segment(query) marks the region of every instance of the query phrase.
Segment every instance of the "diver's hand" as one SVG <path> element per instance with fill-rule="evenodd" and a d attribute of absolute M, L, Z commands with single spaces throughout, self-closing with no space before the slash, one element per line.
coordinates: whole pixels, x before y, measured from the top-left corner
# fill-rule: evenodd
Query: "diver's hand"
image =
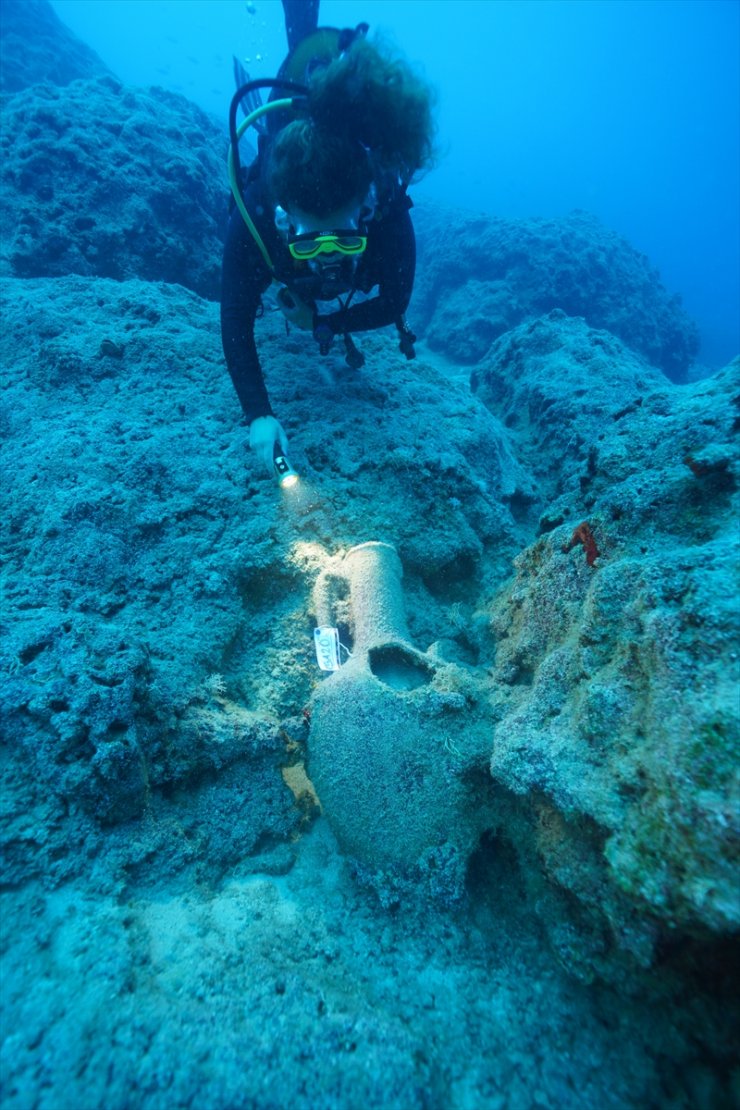
<path fill-rule="evenodd" d="M 279 421 L 273 415 L 255 418 L 251 423 L 249 429 L 249 446 L 263 463 L 268 471 L 272 476 L 274 465 L 274 451 L 276 442 L 279 446 L 281 455 L 287 454 L 288 448 L 288 439 Z"/>
<path fill-rule="evenodd" d="M 311 331 L 313 327 L 314 312 L 312 306 L 303 301 L 285 287 L 281 287 L 277 294 L 278 306 L 289 323 L 298 329 Z"/>

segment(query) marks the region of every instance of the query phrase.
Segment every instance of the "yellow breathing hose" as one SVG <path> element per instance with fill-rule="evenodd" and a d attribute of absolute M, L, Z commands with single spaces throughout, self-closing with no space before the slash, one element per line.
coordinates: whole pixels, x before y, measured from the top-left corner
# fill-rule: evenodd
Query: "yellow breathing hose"
<path fill-rule="evenodd" d="M 261 237 L 245 206 L 236 176 L 233 154 L 233 151 L 230 144 L 228 158 L 228 171 L 231 190 L 236 204 L 270 271 L 274 275 L 274 266 Z M 245 131 L 252 125 L 264 114 L 272 110 L 288 108 L 293 105 L 293 98 L 285 98 L 274 101 L 270 101 L 256 109 L 246 117 L 237 130 L 237 141 L 241 138 Z"/>

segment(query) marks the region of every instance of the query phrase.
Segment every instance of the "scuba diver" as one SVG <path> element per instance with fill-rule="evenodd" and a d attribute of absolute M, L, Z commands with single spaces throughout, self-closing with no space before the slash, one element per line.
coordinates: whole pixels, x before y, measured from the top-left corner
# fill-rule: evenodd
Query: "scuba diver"
<path fill-rule="evenodd" d="M 352 340 L 352 333 L 396 325 L 401 353 L 412 359 L 414 338 L 403 317 L 412 292 L 415 267 L 415 241 L 406 189 L 413 176 L 432 161 L 432 91 L 402 62 L 366 40 L 367 24 L 350 31 L 318 27 L 319 0 L 283 0 L 290 52 L 276 79 L 243 83 L 232 101 L 230 116 L 230 175 L 235 205 L 230 218 L 222 267 L 221 332 L 227 366 L 249 427 L 249 446 L 272 474 L 276 460 L 287 455 L 288 439 L 270 404 L 255 343 L 255 321 L 262 312 L 262 296 L 273 281 L 279 283 L 278 305 L 290 325 L 312 332 L 318 355 L 325 355 L 341 336 L 350 367 L 362 366 L 364 359 Z M 246 172 L 240 167 L 238 139 L 249 125 L 259 130 L 258 156 Z M 255 95 L 259 87 L 270 87 L 270 98 L 264 105 Z M 235 121 L 240 106 L 247 116 L 238 129 Z M 368 299 L 351 304 L 358 291 Z"/>

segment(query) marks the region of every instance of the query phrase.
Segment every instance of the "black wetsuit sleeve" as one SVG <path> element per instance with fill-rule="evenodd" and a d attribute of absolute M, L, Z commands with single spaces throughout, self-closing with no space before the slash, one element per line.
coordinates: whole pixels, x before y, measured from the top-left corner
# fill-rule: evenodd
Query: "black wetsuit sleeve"
<path fill-rule="evenodd" d="M 270 273 L 238 210 L 234 209 L 229 224 L 223 257 L 221 301 L 221 330 L 223 347 L 228 369 L 243 411 L 249 422 L 260 416 L 273 415 L 256 348 L 254 330 L 262 295 L 269 286 L 271 278 Z"/>
<path fill-rule="evenodd" d="M 378 295 L 345 310 L 318 317 L 319 321 L 327 324 L 335 334 L 368 331 L 395 323 L 406 311 L 413 288 L 416 258 L 416 248 L 414 230 L 408 208 L 403 203 L 379 225 L 378 262 Z"/>

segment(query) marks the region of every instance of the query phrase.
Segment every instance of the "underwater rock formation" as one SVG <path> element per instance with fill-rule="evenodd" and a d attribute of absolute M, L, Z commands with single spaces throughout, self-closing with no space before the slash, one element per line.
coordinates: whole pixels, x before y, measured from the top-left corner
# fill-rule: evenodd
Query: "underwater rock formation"
<path fill-rule="evenodd" d="M 680 1036 L 622 998 L 619 1014 L 644 1036 L 625 1044 L 613 1069 L 596 1018 L 544 965 L 540 941 L 519 947 L 537 914 L 563 963 L 582 980 L 615 978 L 651 967 L 664 944 L 728 938 L 737 925 L 728 882 L 733 846 L 730 720 L 733 621 L 726 588 L 737 465 L 728 443 L 737 367 L 689 388 L 673 387 L 610 337 L 557 313 L 504 336 L 477 374 L 477 398 L 463 379 L 421 358 L 408 365 L 385 335 L 363 339 L 369 368 L 350 373 L 338 357 L 315 365 L 307 337 L 285 335 L 281 314 L 267 312 L 258 333 L 277 410 L 295 437 L 294 463 L 303 477 L 299 499 L 281 498 L 252 465 L 230 383 L 219 362 L 217 308 L 179 287 L 75 277 L 6 281 L 2 361 L 11 370 L 1 412 L 7 482 L 2 517 L 8 600 L 2 662 L 2 843 L 7 879 L 21 894 L 13 913 L 19 967 L 46 967 L 40 981 L 58 1002 L 55 936 L 74 946 L 87 1038 L 102 1053 L 132 1025 L 127 998 L 151 1042 L 147 1069 L 171 1070 L 183 1035 L 206 1052 L 201 1026 L 186 1015 L 218 1000 L 226 1017 L 217 1044 L 241 1057 L 243 1029 L 229 1008 L 234 990 L 268 1026 L 275 998 L 313 1060 L 349 1036 L 364 1070 L 373 1070 L 373 1044 L 396 1045 L 387 1082 L 414 1106 L 418 1082 L 443 1106 L 462 1060 L 476 1091 L 487 1083 L 527 1098 L 533 1080 L 516 1076 L 518 1053 L 546 1054 L 539 1082 L 552 1100 L 576 1081 L 596 1098 L 607 1077 L 625 1106 L 649 1102 L 686 1051 Z M 366 920 L 367 938 L 344 940 L 351 889 L 323 823 L 297 841 L 316 804 L 288 783 L 288 765 L 306 758 L 305 708 L 321 682 L 312 657 L 311 588 L 339 551 L 371 533 L 397 545 L 404 567 L 409 637 L 485 693 L 475 745 L 444 749 L 447 709 L 423 731 L 435 772 L 457 789 L 460 755 L 489 830 L 467 876 L 472 906 L 487 905 L 481 952 L 458 951 L 445 916 L 418 923 Z M 15 974 L 8 1003 L 23 1034 L 9 1062 L 16 1106 L 37 1084 L 40 997 Z M 108 1087 L 86 1075 L 86 1052 L 66 1043 L 64 1017 L 44 1047 L 47 1082 L 79 1105 L 82 1086 L 100 1101 Z M 407 1063 L 420 1047 L 407 1022 L 443 1038 L 451 1010 L 441 985 L 456 966 L 455 990 L 476 1034 L 455 1042 L 455 1063 L 435 1050 L 433 1071 Z M 442 904 L 455 892 L 441 845 L 420 887 L 393 875 L 364 875 L 400 914 L 425 889 Z M 363 994 L 370 965 L 394 985 L 388 1012 L 356 1038 L 356 997 L 349 1008 L 332 984 L 339 969 Z M 218 1098 L 236 1091 L 232 1074 L 195 1063 L 172 1071 L 183 1102 L 194 1085 Z M 684 1001 L 686 1021 L 720 1061 L 728 1058 L 724 1034 L 706 1009 Z M 722 1072 L 699 1061 L 689 1070 L 707 1108 L 727 1094 Z M 291 878 L 319 910 L 290 927 L 293 904 L 272 881 Z M 590 567 L 582 545 L 562 551 L 585 519 L 601 552 Z M 203 884 L 208 897 L 176 892 L 184 874 Z M 442 788 L 429 824 L 455 812 Z M 660 982 L 660 997 L 684 997 L 680 980 Z M 258 1076 L 277 1067 L 272 1051 L 255 1057 Z M 337 1062 L 334 1086 L 360 1080 Z M 592 401 L 584 384 L 596 375 L 607 383 Z M 547 989 L 547 1015 L 526 1035 Z"/>
<path fill-rule="evenodd" d="M 645 962 L 662 930 L 727 934 L 738 924 L 728 879 L 732 848 L 732 646 L 736 618 L 726 597 L 736 473 L 730 438 L 737 366 L 693 387 L 676 388 L 612 337 L 557 312 L 502 336 L 476 372 L 476 395 L 423 360 L 407 365 L 384 335 L 364 340 L 373 379 L 330 358 L 318 372 L 303 355 L 311 338 L 285 337 L 281 314 L 268 312 L 259 332 L 276 405 L 290 432 L 301 425 L 293 461 L 305 479 L 296 500 L 280 499 L 256 473 L 244 485 L 244 432 L 236 433 L 239 409 L 219 360 L 216 307 L 177 287 L 69 278 L 7 282 L 5 360 L 13 371 L 2 410 L 8 467 L 16 481 L 4 517 L 9 599 L 16 617 L 6 650 L 3 720 L 11 744 L 9 854 L 22 867 L 76 869 L 72 844 L 129 820 L 144 821 L 149 847 L 161 843 L 168 798 L 219 787 L 236 807 L 248 804 L 228 768 L 249 759 L 252 787 L 273 800 L 265 809 L 250 801 L 242 844 L 278 845 L 302 818 L 280 776 L 291 745 L 306 748 L 300 713 L 319 679 L 310 655 L 310 589 L 338 552 L 373 535 L 396 545 L 403 563 L 411 640 L 456 667 L 487 708 L 473 730 L 490 729 L 488 750 L 472 737 L 444 748 L 446 714 L 429 722 L 426 743 L 440 748 L 433 774 L 455 774 L 456 749 L 469 774 L 482 775 L 493 749 L 489 791 L 475 778 L 493 830 L 516 829 L 517 850 L 553 892 L 566 891 L 611 935 L 603 967 L 625 946 Z M 50 826 L 27 840 L 22 817 L 30 796 L 42 799 Z M 235 857 L 206 826 L 200 838 L 206 868 Z M 564 551 L 585 520 L 600 554 L 591 563 L 581 543 Z M 300 414 L 321 406 L 326 423 L 306 426 Z M 397 888 L 401 873 L 377 885 L 382 898 Z"/>
<path fill-rule="evenodd" d="M 584 317 L 592 327 L 608 330 L 674 381 L 683 381 L 698 351 L 698 331 L 681 306 L 679 298 L 668 294 L 647 258 L 585 211 L 576 211 L 563 218 L 510 220 L 421 204 L 414 212 L 419 235 L 419 263 L 414 305 L 424 325 L 429 346 L 455 361 L 472 365 L 484 356 L 497 338 L 525 320 L 558 309 L 573 317 Z"/>
<path fill-rule="evenodd" d="M 228 212 L 224 172 L 226 140 L 216 124 L 185 98 L 161 89 L 137 90 L 125 88 L 111 76 L 96 80 L 76 81 L 62 88 L 51 85 L 32 86 L 4 99 L 1 182 L 5 201 L 0 218 L 0 263 L 5 271 L 21 277 L 79 275 L 123 279 L 134 278 L 180 284 L 214 300 L 219 292 L 221 245 Z"/>
<path fill-rule="evenodd" d="M 407 363 L 390 333 L 359 337 L 367 365 L 353 371 L 336 352 L 318 359 L 312 337 L 287 330 L 269 294 L 256 336 L 275 410 L 289 434 L 300 485 L 284 494 L 258 470 L 221 355 L 217 305 L 183 286 L 213 297 L 225 196 L 221 132 L 179 97 L 126 90 L 110 78 L 16 92 L 4 104 L 20 138 L 7 155 L 0 434 L 4 455 L 0 513 L 5 589 L 0 660 L 0 824 L 4 1042 L 0 1062 L 0 1100 L 7 1109 L 222 1106 L 279 1105 L 419 1107 L 716 1107 L 733 1104 L 736 1001 L 728 985 L 737 962 L 737 612 L 735 598 L 738 364 L 687 388 L 667 382 L 691 361 L 691 328 L 638 255 L 584 216 L 522 224 L 461 217 L 461 237 L 424 238 L 434 224 L 417 208 L 421 245 L 417 305 L 432 344 Z M 371 539 L 395 547 L 403 574 L 404 616 L 376 622 L 344 555 Z M 358 662 L 326 680 L 313 658 L 313 626 L 330 617 Z M 118 168 L 104 173 L 98 138 Z"/>
<path fill-rule="evenodd" d="M 79 278 L 6 281 L 3 359 L 8 371 L 2 411 L 6 482 L 3 544 L 10 625 L 5 629 L 2 698 L 3 733 L 6 741 L 5 848 L 13 875 L 42 873 L 49 878 L 73 875 L 108 842 L 104 829 L 145 816 L 140 838 L 113 838 L 111 852 L 125 863 L 158 849 L 176 872 L 199 852 L 204 873 L 215 872 L 283 843 L 300 819 L 278 770 L 286 761 L 285 740 L 258 700 L 245 711 L 220 673 L 228 649 L 245 629 L 245 596 L 252 596 L 248 634 L 259 638 L 280 625 L 274 596 L 262 625 L 253 598 L 261 575 L 283 590 L 291 575 L 271 541 L 270 520 L 243 514 L 243 442 L 233 433 L 239 415 L 218 361 L 217 309 L 181 288 Z M 225 563 L 218 549 L 222 538 L 230 554 Z M 44 816 L 28 819 L 36 805 Z"/>
<path fill-rule="evenodd" d="M 555 313 L 500 338 L 476 376 L 479 397 L 509 426 L 519 459 L 537 458 L 538 483 L 543 492 L 540 537 L 515 559 L 515 577 L 488 607 L 496 648 L 493 678 L 497 701 L 491 768 L 494 779 L 521 802 L 529 832 L 520 842 L 543 870 L 595 919 L 605 913 L 615 941 L 646 960 L 658 934 L 734 934 L 740 927 L 740 899 L 737 886 L 738 790 L 737 651 L 740 621 L 729 587 L 734 575 L 740 463 L 735 440 L 740 396 L 740 361 L 705 382 L 680 390 L 666 385 L 611 338 Z M 599 554 L 591 558 L 571 537 L 584 517 Z"/>
<path fill-rule="evenodd" d="M 524 324 L 501 337 L 471 376 L 471 387 L 507 429 L 515 455 L 532 478 L 537 495 L 531 511 L 552 514 L 554 504 L 567 488 L 575 494 L 567 508 L 573 511 L 592 478 L 603 436 L 605 415 L 612 415 L 616 435 L 622 436 L 622 418 L 641 406 L 646 393 L 665 386 L 665 377 L 608 332 L 591 329 L 583 319 L 570 317 L 556 309 L 547 316 Z"/>
<path fill-rule="evenodd" d="M 59 19 L 47 0 L 2 0 L 2 33 L 0 37 L 0 92 L 13 93 L 31 86 L 45 83 L 64 87 L 77 79 L 86 79 L 110 75 L 110 71 L 93 50 L 72 33 Z"/>
<path fill-rule="evenodd" d="M 289 430 L 302 423 L 293 460 L 304 478 L 295 499 L 282 501 L 252 465 L 230 381 L 221 366 L 217 307 L 176 286 L 72 277 L 6 281 L 3 358 L 10 371 L 2 409 L 7 474 L 14 474 L 3 519 L 9 606 L 16 617 L 6 641 L 2 717 L 12 754 L 8 851 L 19 867 L 58 870 L 85 866 L 70 845 L 83 839 L 102 844 L 101 829 L 129 820 L 145 820 L 141 835 L 149 844 L 162 843 L 152 813 L 166 814 L 169 798 L 195 795 L 241 760 L 250 762 L 249 789 L 272 801 L 250 805 L 242 836 L 242 858 L 256 845 L 283 841 L 293 801 L 279 774 L 291 744 L 304 743 L 300 713 L 317 678 L 310 660 L 310 593 L 317 570 L 338 548 L 365 540 L 368 528 L 395 538 L 410 577 L 409 615 L 413 632 L 425 646 L 444 634 L 450 652 L 469 662 L 476 652 L 465 619 L 453 613 L 486 544 L 496 544 L 494 563 L 503 572 L 526 534 L 502 500 L 525 481 L 493 419 L 462 383 L 455 387 L 421 361 L 412 371 L 385 336 L 367 339 L 373 378 L 349 372 L 337 356 L 318 372 L 309 359 L 310 337 L 285 338 L 282 315 L 269 312 L 259 326 L 273 395 Z M 49 831 L 26 838 L 23 817 L 32 796 L 49 812 Z M 466 425 L 453 445 L 432 414 Z M 409 497 L 430 525 L 422 534 L 406 509 Z M 301 414 L 321 407 L 327 422 L 306 426 Z M 223 849 L 203 850 L 203 867 L 218 867 Z M 231 808 L 252 796 L 231 783 Z M 401 428 L 398 412 L 417 414 Z M 197 842 L 208 840 L 206 822 Z"/>

